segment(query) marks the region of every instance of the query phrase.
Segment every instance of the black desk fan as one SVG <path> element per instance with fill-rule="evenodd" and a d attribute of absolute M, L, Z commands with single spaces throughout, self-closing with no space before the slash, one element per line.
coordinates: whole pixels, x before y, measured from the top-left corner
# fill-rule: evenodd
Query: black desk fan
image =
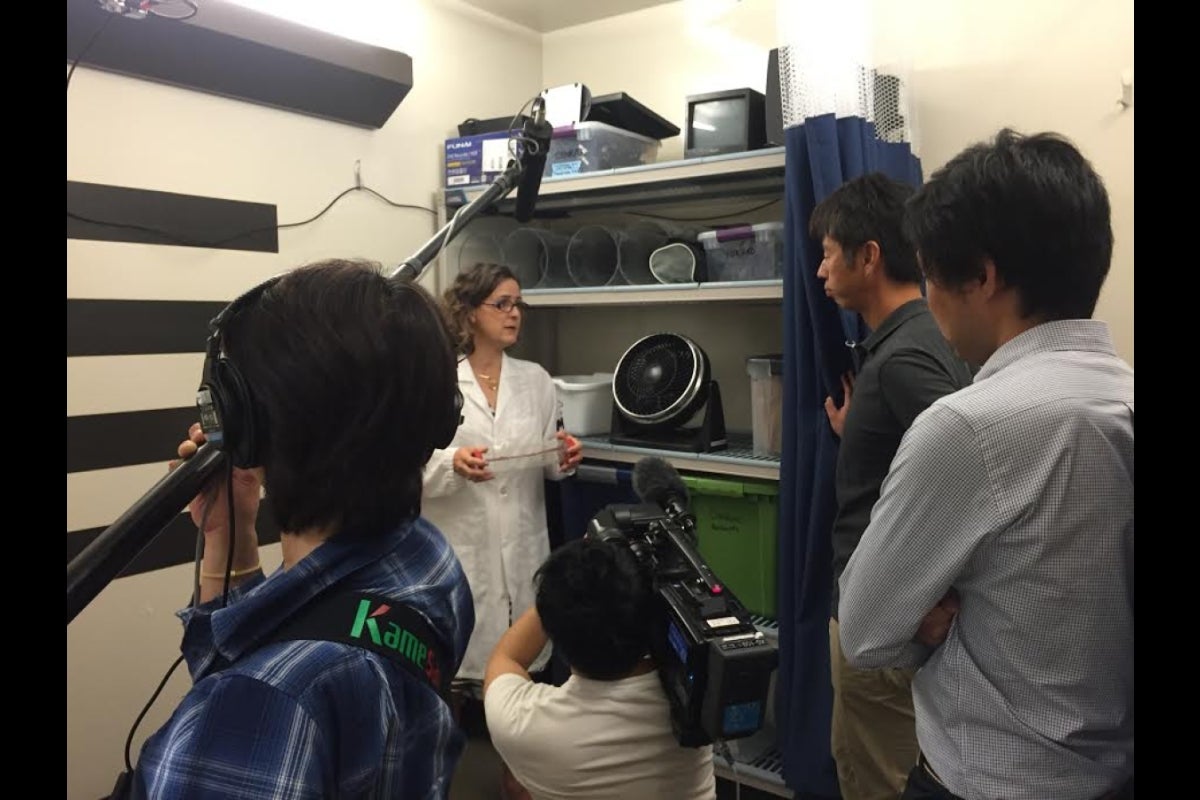
<path fill-rule="evenodd" d="M 727 445 L 723 412 L 718 384 L 711 376 L 709 358 L 694 341 L 680 334 L 656 333 L 638 340 L 619 359 L 613 378 L 613 408 L 611 442 L 620 445 L 699 453 L 725 449 Z"/>

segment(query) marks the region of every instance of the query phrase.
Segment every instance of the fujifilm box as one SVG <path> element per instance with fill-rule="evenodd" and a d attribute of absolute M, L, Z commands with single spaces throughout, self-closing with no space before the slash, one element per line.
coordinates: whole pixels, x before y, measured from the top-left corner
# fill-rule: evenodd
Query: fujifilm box
<path fill-rule="evenodd" d="M 472 136 L 447 139 L 444 146 L 445 160 L 445 187 L 457 187 L 490 184 L 503 172 L 512 155 L 509 149 L 510 134 L 501 131 Z M 519 146 L 514 144 L 514 149 L 519 150 Z"/>

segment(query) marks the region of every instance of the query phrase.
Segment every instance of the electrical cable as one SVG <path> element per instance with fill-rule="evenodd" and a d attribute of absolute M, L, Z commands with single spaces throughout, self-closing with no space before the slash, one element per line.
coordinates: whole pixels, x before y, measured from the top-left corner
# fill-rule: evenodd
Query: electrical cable
<path fill-rule="evenodd" d="M 741 216 L 761 210 L 780 202 L 778 198 L 768 202 L 746 209 L 726 214 L 696 217 L 674 217 L 643 212 L 627 211 L 629 215 L 679 222 L 700 222 L 724 219 Z"/>
<path fill-rule="evenodd" d="M 103 32 L 115 15 L 110 15 L 106 16 L 104 21 L 93 34 L 72 63 L 69 69 L 66 80 L 66 88 L 69 92 L 69 85 L 74 71 L 79 62 L 90 49 L 98 38 Z"/>
<path fill-rule="evenodd" d="M 182 21 L 190 19 L 198 14 L 199 8 L 193 0 L 178 0 L 191 9 L 189 14 L 179 16 L 164 14 L 154 10 L 154 6 L 165 4 L 165 0 L 149 0 L 140 5 L 139 9 L 146 14 L 173 21 Z M 112 11 L 87 42 L 70 66 L 66 81 L 66 89 L 69 90 L 69 85 L 75 68 L 90 49 L 113 18 L 122 15 Z"/>
<path fill-rule="evenodd" d="M 514 143 L 519 141 L 533 147 L 532 154 L 536 155 L 539 146 L 536 141 L 519 133 L 516 136 L 511 133 L 525 109 L 540 98 L 540 95 L 536 95 L 526 100 L 516 113 L 510 122 L 508 129 L 510 137 L 507 144 L 508 151 L 512 160 L 519 160 L 519 157 L 514 148 Z"/>
<path fill-rule="evenodd" d="M 241 232 L 232 236 L 212 242 L 197 242 L 184 239 L 164 230 L 136 224 L 98 220 L 67 211 L 67 217 L 87 223 L 109 227 L 137 230 L 158 235 L 182 246 L 219 248 L 239 239 L 255 234 L 270 231 L 298 227 L 312 223 L 329 211 L 338 201 L 352 192 L 361 191 L 371 194 L 396 208 L 406 208 L 425 211 L 436 216 L 437 211 L 426 206 L 395 202 L 370 187 L 356 185 L 347 188 L 335 197 L 318 213 L 303 221 L 266 226 Z"/>
<path fill-rule="evenodd" d="M 155 702 L 173 673 L 185 657 L 181 655 L 168 670 L 150 698 L 136 718 L 127 736 L 124 751 L 124 759 L 126 770 L 132 774 L 133 770 L 130 753 L 134 736 L 139 725 Z M 193 582 L 193 593 L 191 604 L 193 608 L 200 603 L 200 582 L 201 566 L 204 550 L 203 535 L 213 504 L 205 501 L 201 517 L 201 521 L 197 531 L 197 540 Z M 230 532 L 229 552 L 223 590 L 222 605 L 227 606 L 235 538 L 235 529 L 232 492 L 233 470 L 231 461 L 227 471 L 227 492 Z"/>
<path fill-rule="evenodd" d="M 126 769 L 132 774 L 133 768 L 131 764 L 129 755 L 134 734 L 138 726 L 165 686 L 167 682 L 175 670 L 184 659 L 184 655 L 180 655 L 166 673 L 146 705 L 138 716 L 130 730 L 129 734 L 125 743 L 125 761 Z"/>

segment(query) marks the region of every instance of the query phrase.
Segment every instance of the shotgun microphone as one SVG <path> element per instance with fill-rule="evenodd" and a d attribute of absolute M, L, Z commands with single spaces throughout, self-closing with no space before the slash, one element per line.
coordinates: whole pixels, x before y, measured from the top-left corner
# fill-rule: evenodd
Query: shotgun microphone
<path fill-rule="evenodd" d="M 523 126 L 521 139 L 525 148 L 524 171 L 517 189 L 517 195 L 515 207 L 515 217 L 518 222 L 528 222 L 532 217 L 544 170 L 553 133 L 553 127 L 546 119 L 544 98 L 538 97 L 534 102 L 532 109 L 532 119 Z"/>

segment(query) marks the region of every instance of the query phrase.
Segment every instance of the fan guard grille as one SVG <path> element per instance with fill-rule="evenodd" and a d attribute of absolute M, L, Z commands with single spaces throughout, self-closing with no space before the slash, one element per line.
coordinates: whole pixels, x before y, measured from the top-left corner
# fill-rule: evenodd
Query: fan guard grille
<path fill-rule="evenodd" d="M 707 380 L 707 366 L 703 352 L 688 338 L 678 334 L 660 333 L 644 337 L 629 348 L 618 363 L 613 384 L 614 400 L 621 412 L 631 419 L 644 423 L 662 423 L 670 421 L 674 415 L 689 406 Z"/>

